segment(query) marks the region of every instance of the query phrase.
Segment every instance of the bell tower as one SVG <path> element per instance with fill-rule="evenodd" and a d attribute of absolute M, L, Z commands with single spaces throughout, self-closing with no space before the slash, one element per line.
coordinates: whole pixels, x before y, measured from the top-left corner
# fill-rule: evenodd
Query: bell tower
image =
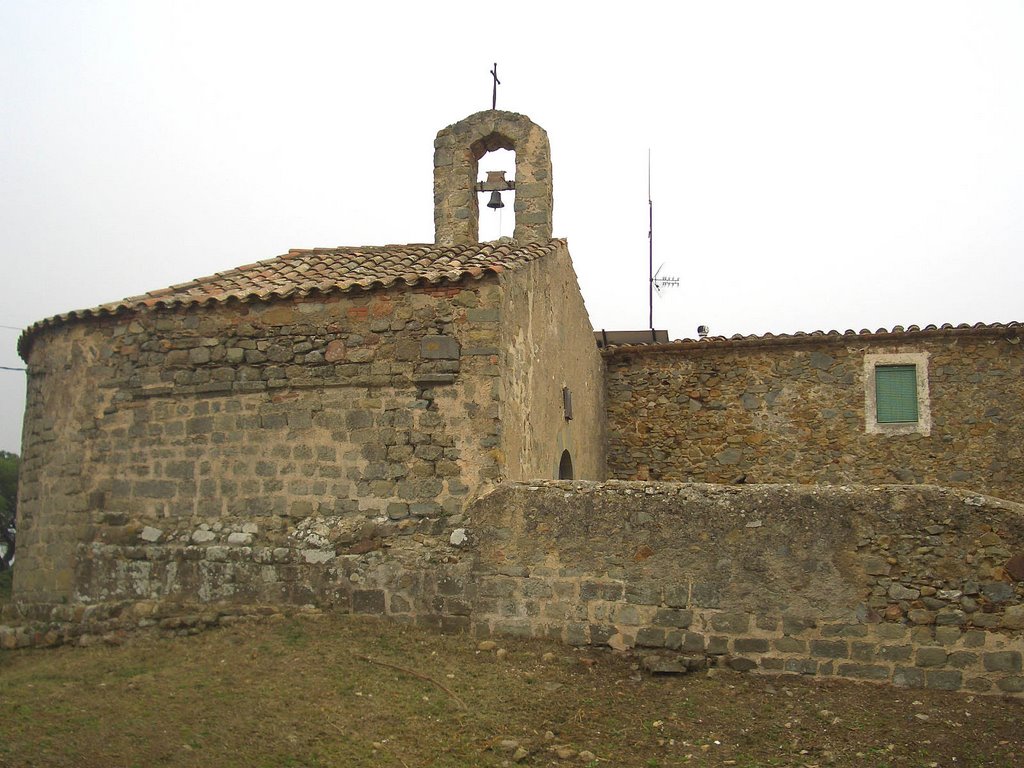
<path fill-rule="evenodd" d="M 440 245 L 473 244 L 479 242 L 479 203 L 477 178 L 479 161 L 486 153 L 499 149 L 513 150 L 516 154 L 515 182 L 502 182 L 515 185 L 515 225 L 513 240 L 522 243 L 551 240 L 553 199 L 550 148 L 546 131 L 524 115 L 491 109 L 474 114 L 439 131 L 434 144 L 434 199 L 435 243 Z"/>

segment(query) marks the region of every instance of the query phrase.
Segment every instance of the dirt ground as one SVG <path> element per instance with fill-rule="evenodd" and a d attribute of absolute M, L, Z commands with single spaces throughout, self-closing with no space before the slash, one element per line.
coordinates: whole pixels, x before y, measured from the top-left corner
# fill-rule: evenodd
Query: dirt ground
<path fill-rule="evenodd" d="M 717 670 L 685 676 L 653 677 L 640 671 L 635 658 L 595 649 L 576 650 L 552 643 L 508 639 L 481 648 L 477 640 L 361 618 L 323 616 L 238 625 L 187 637 L 131 636 L 116 645 L 0 653 L 0 766 L 268 766 L 571 766 L 1005 766 L 1024 766 L 1024 701 L 785 676 L 767 677 Z"/>

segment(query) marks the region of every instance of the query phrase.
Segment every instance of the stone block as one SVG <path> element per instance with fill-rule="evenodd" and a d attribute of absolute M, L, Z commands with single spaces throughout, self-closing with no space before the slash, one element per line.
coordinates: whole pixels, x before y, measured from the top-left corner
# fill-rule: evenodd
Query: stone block
<path fill-rule="evenodd" d="M 926 679 L 924 684 L 926 688 L 942 690 L 959 690 L 962 685 L 963 673 L 957 670 L 927 670 L 925 674 Z"/>
<path fill-rule="evenodd" d="M 390 520 L 400 520 L 409 517 L 409 504 L 397 502 L 388 503 L 387 510 L 387 514 Z"/>
<path fill-rule="evenodd" d="M 984 668 L 990 672 L 1020 672 L 1022 669 L 1022 654 L 1017 651 L 999 651 L 997 652 L 984 653 L 983 658 Z"/>
<path fill-rule="evenodd" d="M 961 625 L 965 624 L 967 620 L 967 616 L 965 612 L 958 609 L 948 608 L 944 608 L 936 614 L 935 621 L 936 625 L 940 626 Z"/>
<path fill-rule="evenodd" d="M 692 624 L 693 616 L 692 611 L 687 610 L 665 609 L 660 609 L 654 614 L 653 623 L 657 626 L 681 628 L 687 628 Z"/>
<path fill-rule="evenodd" d="M 976 648 L 985 646 L 987 635 L 984 631 L 976 630 L 969 630 L 963 633 L 962 638 L 962 642 L 964 647 Z"/>
<path fill-rule="evenodd" d="M 666 642 L 666 633 L 664 629 L 656 627 L 641 627 L 637 632 L 635 640 L 635 645 L 639 647 L 664 647 Z"/>
<path fill-rule="evenodd" d="M 848 642 L 840 640 L 811 640 L 810 647 L 812 656 L 826 658 L 849 658 Z"/>
<path fill-rule="evenodd" d="M 442 595 L 449 596 L 460 595 L 464 593 L 466 585 L 462 579 L 452 576 L 442 576 L 437 579 L 436 585 L 437 593 Z"/>
<path fill-rule="evenodd" d="M 898 583 L 894 583 L 889 588 L 888 595 L 891 599 L 898 600 L 916 600 L 920 595 L 919 589 L 914 588 L 910 588 Z"/>
<path fill-rule="evenodd" d="M 684 652 L 691 653 L 699 653 L 705 651 L 706 639 L 702 634 L 690 632 L 682 632 L 680 633 L 672 633 L 673 635 L 678 634 L 679 636 L 678 649 Z"/>
<path fill-rule="evenodd" d="M 785 666 L 784 668 L 786 672 L 804 675 L 815 675 L 818 671 L 818 663 L 812 659 L 798 658 L 785 659 Z"/>
<path fill-rule="evenodd" d="M 466 313 L 466 317 L 469 322 L 476 323 L 485 323 L 498 322 L 500 318 L 499 310 L 495 308 L 476 308 L 474 309 L 468 309 Z"/>
<path fill-rule="evenodd" d="M 952 645 L 959 641 L 962 635 L 961 630 L 955 626 L 942 626 L 935 629 L 935 638 L 937 642 L 945 646 Z"/>
<path fill-rule="evenodd" d="M 496 634 L 519 637 L 530 637 L 534 635 L 532 623 L 528 619 L 504 618 L 494 622 L 494 633 Z"/>
<path fill-rule="evenodd" d="M 661 590 L 659 586 L 651 584 L 642 584 L 628 583 L 625 588 L 625 598 L 627 602 L 642 605 L 658 605 L 661 601 Z"/>
<path fill-rule="evenodd" d="M 894 668 L 892 682 L 895 687 L 919 688 L 923 688 L 925 684 L 925 674 L 924 670 L 911 667 L 898 666 Z"/>
<path fill-rule="evenodd" d="M 440 631 L 445 634 L 466 634 L 470 632 L 471 626 L 471 618 L 467 615 L 442 615 L 440 618 Z"/>
<path fill-rule="evenodd" d="M 417 502 L 409 505 L 410 514 L 416 517 L 430 517 L 443 514 L 443 508 L 436 502 Z"/>
<path fill-rule="evenodd" d="M 920 625 L 930 625 L 935 623 L 935 612 L 924 609 L 911 609 L 907 615 L 909 619 L 913 624 Z"/>
<path fill-rule="evenodd" d="M 177 492 L 177 487 L 176 483 L 166 480 L 142 480 L 134 483 L 133 486 L 134 494 L 139 497 L 151 499 L 171 499 L 175 497 Z"/>
<path fill-rule="evenodd" d="M 806 653 L 807 647 L 806 641 L 786 636 L 774 640 L 773 644 L 776 650 L 783 653 Z"/>
<path fill-rule="evenodd" d="M 1008 606 L 1004 611 L 1001 623 L 1001 627 L 1012 630 L 1019 630 L 1024 629 L 1024 604 Z"/>
<path fill-rule="evenodd" d="M 912 655 L 913 648 L 909 645 L 902 645 L 900 646 L 880 646 L 877 651 L 877 659 L 881 661 L 909 661 Z"/>
<path fill-rule="evenodd" d="M 863 624 L 847 624 L 840 627 L 838 632 L 839 636 L 846 638 L 860 638 L 868 636 L 868 627 Z"/>
<path fill-rule="evenodd" d="M 739 634 L 749 632 L 750 620 L 750 615 L 745 613 L 720 613 L 713 615 L 710 619 L 710 626 L 717 631 Z"/>
<path fill-rule="evenodd" d="M 727 664 L 733 671 L 744 672 L 749 671 L 757 667 L 757 663 L 751 659 L 740 657 L 730 657 L 727 662 Z"/>
<path fill-rule="evenodd" d="M 945 648 L 937 647 L 922 647 L 917 649 L 916 656 L 916 666 L 921 667 L 933 667 L 946 665 L 948 654 Z"/>
<path fill-rule="evenodd" d="M 635 626 L 644 623 L 644 617 L 639 608 L 634 605 L 622 603 L 615 605 L 613 615 L 615 624 Z"/>
<path fill-rule="evenodd" d="M 733 648 L 736 653 L 767 653 L 769 649 L 769 640 L 760 638 L 736 638 L 733 643 Z"/>
<path fill-rule="evenodd" d="M 964 669 L 975 665 L 979 659 L 976 654 L 965 651 L 957 651 L 950 654 L 947 660 L 947 664 L 952 667 L 959 669 Z"/>
<path fill-rule="evenodd" d="M 786 635 L 797 635 L 807 630 L 815 628 L 817 624 L 815 619 L 810 617 L 795 615 L 783 615 L 783 630 Z"/>
<path fill-rule="evenodd" d="M 973 677 L 966 680 L 964 684 L 964 687 L 972 691 L 980 692 L 982 693 L 990 691 L 993 688 L 992 683 L 989 679 L 982 677 Z"/>
<path fill-rule="evenodd" d="M 809 361 L 811 366 L 812 367 L 819 370 L 826 370 L 832 367 L 835 362 L 835 359 L 827 354 L 817 350 L 811 352 Z"/>
<path fill-rule="evenodd" d="M 454 337 L 443 335 L 429 335 L 422 338 L 420 344 L 420 356 L 425 359 L 452 360 L 457 360 L 460 356 L 460 346 L 458 341 Z"/>
<path fill-rule="evenodd" d="M 452 373 L 423 373 L 412 376 L 413 383 L 421 387 L 429 387 L 445 385 L 454 383 L 456 379 L 456 374 Z"/>
<path fill-rule="evenodd" d="M 935 637 L 933 628 L 929 626 L 916 626 L 911 629 L 910 638 L 912 643 L 919 645 L 929 645 L 933 643 Z"/>
<path fill-rule="evenodd" d="M 666 605 L 672 608 L 687 608 L 689 605 L 689 600 L 690 590 L 688 585 L 678 585 L 666 588 L 664 600 Z"/>
<path fill-rule="evenodd" d="M 864 661 L 871 661 L 875 659 L 876 653 L 876 647 L 873 643 L 859 642 L 852 642 L 850 647 L 851 651 L 851 658 L 855 660 Z"/>
<path fill-rule="evenodd" d="M 1005 677 L 998 680 L 997 685 L 1000 690 L 1007 693 L 1020 693 L 1024 692 L 1024 677 L 1018 676 L 1014 676 L 1010 677 Z"/>
<path fill-rule="evenodd" d="M 553 596 L 553 590 L 551 584 L 547 581 L 541 578 L 527 578 L 522 582 L 520 587 L 522 595 L 527 598 L 549 598 Z"/>
<path fill-rule="evenodd" d="M 580 599 L 586 601 L 618 601 L 622 599 L 624 594 L 624 587 L 622 583 L 614 582 L 607 582 L 585 581 L 580 586 Z"/>
<path fill-rule="evenodd" d="M 706 652 L 710 655 L 725 655 L 728 651 L 729 637 L 713 636 L 707 639 L 707 645 Z"/>
<path fill-rule="evenodd" d="M 377 614 L 382 614 L 386 612 L 385 607 L 385 594 L 383 590 L 353 590 L 351 598 L 352 611 L 356 613 Z"/>
<path fill-rule="evenodd" d="M 1015 596 L 1015 591 L 1013 585 L 1000 581 L 995 581 L 982 584 L 981 589 L 982 593 L 993 603 L 1003 603 L 1012 600 Z"/>
<path fill-rule="evenodd" d="M 595 624 L 589 625 L 589 642 L 595 645 L 607 645 L 610 638 L 617 634 L 617 630 L 613 625 Z M 577 625 L 581 627 L 586 625 Z"/>
<path fill-rule="evenodd" d="M 839 676 L 858 679 L 881 680 L 888 680 L 890 675 L 889 667 L 874 665 L 845 663 L 847 664 L 839 664 L 837 672 Z"/>
<path fill-rule="evenodd" d="M 515 595 L 516 580 L 511 578 L 499 577 L 486 577 L 480 581 L 478 588 L 478 594 L 482 597 L 490 597 L 507 598 Z"/>

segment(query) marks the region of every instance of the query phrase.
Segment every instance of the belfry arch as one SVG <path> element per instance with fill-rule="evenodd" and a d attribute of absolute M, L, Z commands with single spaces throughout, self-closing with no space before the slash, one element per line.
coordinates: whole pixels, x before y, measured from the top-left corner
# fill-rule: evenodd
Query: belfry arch
<path fill-rule="evenodd" d="M 439 131 L 435 140 L 434 166 L 435 242 L 440 245 L 459 245 L 476 244 L 479 240 L 479 201 L 477 191 L 478 161 L 489 152 L 500 148 L 516 152 L 515 183 L 515 225 L 513 239 L 519 243 L 544 242 L 552 238 L 553 187 L 550 148 L 546 132 L 524 115 L 495 110 L 477 113 Z"/>

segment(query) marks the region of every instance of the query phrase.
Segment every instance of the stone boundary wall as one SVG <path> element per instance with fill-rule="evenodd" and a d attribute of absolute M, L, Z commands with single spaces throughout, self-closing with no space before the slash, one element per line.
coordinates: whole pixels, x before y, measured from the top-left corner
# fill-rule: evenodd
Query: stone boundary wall
<path fill-rule="evenodd" d="M 989 497 L 929 486 L 831 487 L 766 485 L 758 486 L 613 482 L 602 484 L 538 484 L 502 487 L 472 507 L 472 522 L 478 532 L 474 617 L 475 631 L 554 636 L 575 644 L 591 643 L 715 657 L 735 669 L 875 680 L 905 686 L 1020 694 L 1024 689 L 1024 507 Z"/>
<path fill-rule="evenodd" d="M 529 484 L 504 483 L 459 514 L 431 519 L 371 520 L 348 514 L 277 523 L 234 520 L 170 530 L 126 525 L 118 542 L 80 544 L 78 579 L 109 585 L 109 594 L 79 594 L 71 604 L 7 605 L 0 647 L 115 641 L 126 627 L 149 626 L 184 635 L 208 626 L 296 610 L 330 610 L 381 615 L 450 632 L 547 637 L 578 645 L 602 645 L 725 664 L 735 670 L 850 678 L 908 686 L 1024 696 L 1024 507 L 991 497 L 929 486 L 829 487 L 768 485 L 746 487 L 613 481 L 605 483 L 543 481 Z"/>
<path fill-rule="evenodd" d="M 822 483 L 926 483 L 974 490 L 1024 502 L 1024 355 L 1019 328 L 987 327 L 879 334 L 793 337 L 777 339 L 725 339 L 609 349 L 605 353 L 609 441 L 609 478 L 685 482 Z M 921 413 L 930 412 L 930 428 L 900 434 L 867 423 L 867 400 L 874 395 L 868 372 L 872 354 L 917 361 L 927 377 L 927 397 Z"/>

